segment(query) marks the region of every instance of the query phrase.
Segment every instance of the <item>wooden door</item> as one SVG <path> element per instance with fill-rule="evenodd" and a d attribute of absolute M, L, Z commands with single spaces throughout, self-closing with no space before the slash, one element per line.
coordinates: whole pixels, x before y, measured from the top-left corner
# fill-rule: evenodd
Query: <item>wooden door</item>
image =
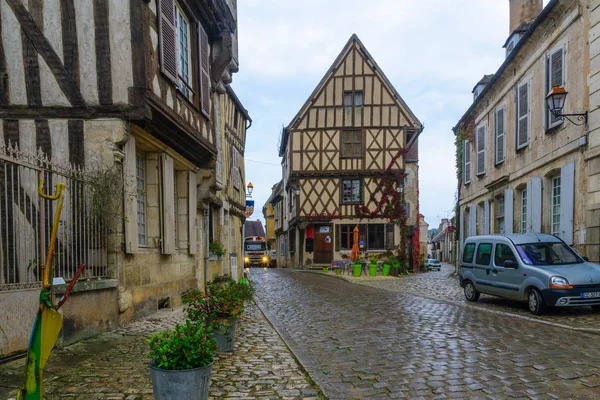
<path fill-rule="evenodd" d="M 330 264 L 333 258 L 333 231 L 331 225 L 323 225 L 321 226 L 315 226 L 315 235 L 314 264 Z"/>

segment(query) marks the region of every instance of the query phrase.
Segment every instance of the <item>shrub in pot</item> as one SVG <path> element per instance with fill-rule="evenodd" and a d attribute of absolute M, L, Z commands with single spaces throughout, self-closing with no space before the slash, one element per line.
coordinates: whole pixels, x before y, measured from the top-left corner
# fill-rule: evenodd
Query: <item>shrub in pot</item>
<path fill-rule="evenodd" d="M 202 324 L 196 324 L 188 320 L 183 324 L 178 324 L 171 330 L 166 330 L 153 334 L 148 341 L 150 348 L 148 355 L 150 359 L 150 366 L 154 395 L 154 399 L 159 400 L 175 399 L 188 400 L 201 400 L 208 399 L 213 360 L 217 350 L 216 340 L 211 336 L 209 328 Z"/>
<path fill-rule="evenodd" d="M 375 255 L 377 256 L 372 256 L 369 258 L 370 262 L 369 267 L 369 276 L 374 277 L 376 276 L 377 270 L 377 265 L 379 258 L 379 256 Z"/>
<path fill-rule="evenodd" d="M 389 264 L 391 265 L 391 269 L 390 270 L 392 276 L 398 276 L 400 268 L 400 262 L 398 258 L 394 255 L 390 255 L 388 259 Z"/>
<path fill-rule="evenodd" d="M 363 260 L 361 258 L 357 258 L 353 260 L 353 276 L 356 277 L 360 277 L 362 270 L 362 264 Z"/>

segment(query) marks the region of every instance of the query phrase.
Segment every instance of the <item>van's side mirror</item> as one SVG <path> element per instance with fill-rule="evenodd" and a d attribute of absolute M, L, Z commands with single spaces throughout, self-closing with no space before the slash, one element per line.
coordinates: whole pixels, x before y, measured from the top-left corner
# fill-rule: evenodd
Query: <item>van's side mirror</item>
<path fill-rule="evenodd" d="M 582 257 L 582 258 L 585 262 L 589 262 L 590 261 L 588 257 Z"/>
<path fill-rule="evenodd" d="M 515 261 L 510 260 L 506 260 L 505 262 L 504 260 L 504 268 L 509 268 L 516 269 L 518 265 L 519 264 Z"/>

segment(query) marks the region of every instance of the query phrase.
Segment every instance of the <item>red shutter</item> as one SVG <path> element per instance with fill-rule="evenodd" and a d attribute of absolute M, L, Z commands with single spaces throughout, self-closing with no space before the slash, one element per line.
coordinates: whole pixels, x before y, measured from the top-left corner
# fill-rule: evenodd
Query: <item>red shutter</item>
<path fill-rule="evenodd" d="M 199 40 L 200 72 L 200 107 L 203 113 L 206 117 L 210 117 L 210 77 L 209 73 L 210 67 L 210 52 L 208 36 L 202 26 L 198 23 Z"/>
<path fill-rule="evenodd" d="M 176 38 L 176 25 L 174 0 L 158 0 L 159 34 L 160 61 L 161 71 L 165 76 L 174 82 L 177 82 L 177 61 Z"/>

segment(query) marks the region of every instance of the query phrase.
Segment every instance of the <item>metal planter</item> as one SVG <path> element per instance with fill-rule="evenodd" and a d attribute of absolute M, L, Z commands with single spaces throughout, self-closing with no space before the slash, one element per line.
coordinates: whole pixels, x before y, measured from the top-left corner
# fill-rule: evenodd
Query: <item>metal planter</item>
<path fill-rule="evenodd" d="M 212 364 L 205 367 L 187 370 L 166 370 L 155 368 L 151 362 L 150 370 L 155 400 L 207 400 L 209 394 L 210 382 L 212 371 Z"/>

